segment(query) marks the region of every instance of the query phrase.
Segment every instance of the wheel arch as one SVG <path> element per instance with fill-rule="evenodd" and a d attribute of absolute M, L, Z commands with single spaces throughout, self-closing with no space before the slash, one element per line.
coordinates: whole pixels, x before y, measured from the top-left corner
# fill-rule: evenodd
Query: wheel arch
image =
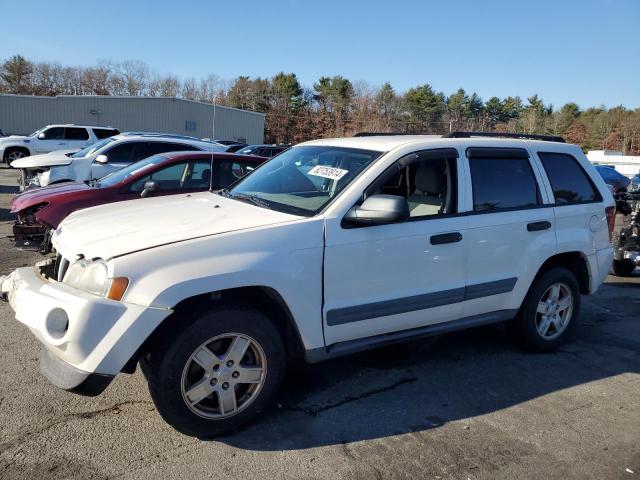
<path fill-rule="evenodd" d="M 7 146 L 4 151 L 3 157 L 3 161 L 7 162 L 8 156 L 12 151 L 21 151 L 26 153 L 26 156 L 31 156 L 31 152 L 30 152 L 29 148 L 21 145 L 13 145 L 11 146 Z"/>
<path fill-rule="evenodd" d="M 548 258 L 540 267 L 534 279 L 534 282 L 545 272 L 554 267 L 562 267 L 572 272 L 578 282 L 581 294 L 589 294 L 591 290 L 591 273 L 589 261 L 587 257 L 584 253 L 577 251 L 560 253 Z"/>
<path fill-rule="evenodd" d="M 202 311 L 224 304 L 251 306 L 265 313 L 274 324 L 280 334 L 286 349 L 287 356 L 298 358 L 303 356 L 305 349 L 301 335 L 290 309 L 284 299 L 274 288 L 261 285 L 254 285 L 202 293 L 183 299 L 172 308 L 173 312 L 153 331 L 124 366 L 121 372 L 132 373 L 135 369 L 136 363 L 149 352 L 163 339 L 168 335 L 172 335 L 181 330 L 188 324 L 188 316 L 185 323 L 185 313 L 189 311 L 193 319 Z"/>

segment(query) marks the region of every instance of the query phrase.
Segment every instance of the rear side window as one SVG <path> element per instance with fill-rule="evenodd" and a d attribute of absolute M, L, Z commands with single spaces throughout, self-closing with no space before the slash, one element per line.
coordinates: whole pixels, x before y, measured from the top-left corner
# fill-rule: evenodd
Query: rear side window
<path fill-rule="evenodd" d="M 571 155 L 562 153 L 542 152 L 538 152 L 538 156 L 542 163 L 548 177 L 557 204 L 566 204 L 601 201 L 601 197 L 594 185 L 576 159 Z"/>
<path fill-rule="evenodd" d="M 110 137 L 119 134 L 119 131 L 116 129 L 109 129 L 95 128 L 94 127 L 93 132 L 97 139 L 102 139 Z"/>
<path fill-rule="evenodd" d="M 65 129 L 65 139 L 70 140 L 81 141 L 89 139 L 89 135 L 85 128 L 81 128 L 71 127 L 70 129 L 69 127 Z"/>
<path fill-rule="evenodd" d="M 469 155 L 469 162 L 472 180 L 473 198 L 473 211 L 482 212 L 533 207 L 540 203 L 536 180 L 528 159 L 524 156 L 519 157 L 499 156 L 492 156 L 490 151 L 488 154 Z"/>

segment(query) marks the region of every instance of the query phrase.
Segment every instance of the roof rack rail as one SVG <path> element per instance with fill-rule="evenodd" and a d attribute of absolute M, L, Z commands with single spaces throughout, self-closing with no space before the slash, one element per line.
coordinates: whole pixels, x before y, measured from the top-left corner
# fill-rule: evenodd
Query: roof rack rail
<path fill-rule="evenodd" d="M 354 133 L 353 137 L 359 137 L 380 136 L 392 136 L 411 135 L 415 135 L 417 134 L 406 133 L 384 132 L 359 132 L 355 134 Z"/>
<path fill-rule="evenodd" d="M 484 137 L 502 138 L 523 139 L 538 140 L 563 143 L 566 143 L 564 139 L 559 136 L 536 134 L 515 133 L 501 132 L 488 132 L 466 131 L 455 131 L 443 135 L 442 138 L 461 138 Z"/>

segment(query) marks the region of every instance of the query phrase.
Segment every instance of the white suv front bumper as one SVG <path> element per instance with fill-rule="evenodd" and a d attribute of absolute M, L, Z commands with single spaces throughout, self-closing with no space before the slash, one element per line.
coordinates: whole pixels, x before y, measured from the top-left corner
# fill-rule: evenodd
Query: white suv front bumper
<path fill-rule="evenodd" d="M 15 312 L 16 319 L 28 327 L 45 347 L 40 359 L 42 373 L 55 385 L 61 388 L 92 394 L 100 393 L 131 358 L 146 338 L 140 332 L 150 332 L 172 312 L 168 309 L 159 309 L 110 300 L 70 287 L 63 283 L 45 279 L 32 266 L 16 270 L 8 276 L 0 279 L 0 295 L 6 298 Z"/>

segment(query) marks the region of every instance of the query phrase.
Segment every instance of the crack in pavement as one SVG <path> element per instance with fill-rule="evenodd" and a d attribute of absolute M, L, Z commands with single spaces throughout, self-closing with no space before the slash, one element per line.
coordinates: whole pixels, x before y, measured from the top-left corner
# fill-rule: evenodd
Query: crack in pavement
<path fill-rule="evenodd" d="M 133 400 L 116 403 L 115 405 L 106 408 L 90 411 L 67 414 L 44 423 L 39 428 L 31 429 L 25 428 L 12 438 L 0 444 L 0 454 L 27 441 L 31 436 L 43 433 L 51 428 L 75 419 L 90 419 L 94 417 L 109 413 L 119 414 L 122 406 L 140 404 L 152 404 L 148 401 L 142 401 Z"/>
<path fill-rule="evenodd" d="M 349 396 L 337 402 L 315 407 L 306 407 L 284 406 L 281 408 L 285 410 L 303 413 L 314 417 L 325 411 L 350 403 L 358 401 L 377 394 L 386 392 L 397 388 L 406 384 L 413 383 L 418 380 L 415 376 L 406 378 L 400 379 L 390 385 L 376 389 L 357 395 Z"/>

